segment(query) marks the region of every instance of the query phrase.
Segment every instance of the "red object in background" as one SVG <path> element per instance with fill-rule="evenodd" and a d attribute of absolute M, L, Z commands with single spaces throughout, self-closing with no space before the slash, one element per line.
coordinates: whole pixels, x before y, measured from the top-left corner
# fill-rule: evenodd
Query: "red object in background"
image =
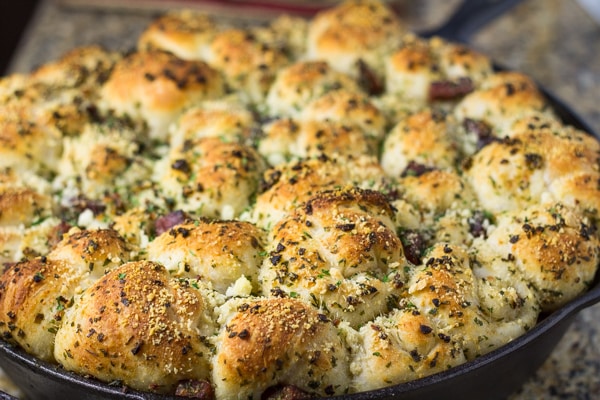
<path fill-rule="evenodd" d="M 218 7 L 227 8 L 235 12 L 239 12 L 245 10 L 249 10 L 256 12 L 262 10 L 269 13 L 285 13 L 309 16 L 313 15 L 323 9 L 330 7 L 336 1 L 285 1 L 253 0 L 198 0 L 168 0 L 161 3 L 173 2 L 185 4 L 186 3 L 191 6 Z"/>
<path fill-rule="evenodd" d="M 62 5 L 76 7 L 85 7 L 123 9 L 144 9 L 165 10 L 177 8 L 188 8 L 199 9 L 213 14 L 246 19 L 267 19 L 280 14 L 291 14 L 304 17 L 310 17 L 322 10 L 341 2 L 341 0 L 54 0 Z M 393 0 L 386 0 L 394 9 Z"/>
<path fill-rule="evenodd" d="M 278 14 L 291 14 L 308 17 L 312 16 L 319 11 L 340 2 L 336 0 L 322 0 L 318 1 L 312 0 L 57 0 L 61 5 L 79 7 L 135 9 L 151 9 L 164 10 L 176 8 L 191 8 L 204 10 L 208 12 L 228 16 L 249 18 L 268 18 Z"/>

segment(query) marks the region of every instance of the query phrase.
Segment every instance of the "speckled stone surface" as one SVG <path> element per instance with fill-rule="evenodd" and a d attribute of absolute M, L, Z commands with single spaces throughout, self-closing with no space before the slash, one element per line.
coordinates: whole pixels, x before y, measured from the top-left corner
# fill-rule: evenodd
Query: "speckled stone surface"
<path fill-rule="evenodd" d="M 572 0 L 526 0 L 473 36 L 472 45 L 505 66 L 525 72 L 533 77 L 542 85 L 560 98 L 582 117 L 595 132 L 600 133 L 600 26 Z M 149 11 L 103 11 L 87 9 L 66 9 L 49 0 L 42 4 L 11 66 L 12 72 L 28 72 L 37 65 L 56 58 L 75 46 L 96 43 L 118 50 L 133 49 L 138 35 L 156 13 Z M 600 399 L 600 304 L 581 311 L 550 357 L 541 367 L 510 400 L 539 399 Z M 397 1 L 397 6 L 410 26 L 416 30 L 429 28 L 440 23 L 459 1 Z"/>

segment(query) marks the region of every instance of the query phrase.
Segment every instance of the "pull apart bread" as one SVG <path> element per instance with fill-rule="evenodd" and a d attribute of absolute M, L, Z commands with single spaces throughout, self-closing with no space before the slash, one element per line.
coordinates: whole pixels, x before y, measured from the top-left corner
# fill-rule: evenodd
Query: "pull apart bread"
<path fill-rule="evenodd" d="M 306 20 L 285 15 L 264 26 L 231 29 L 196 11 L 173 11 L 157 19 L 140 36 L 138 50 L 125 55 L 95 47 L 79 48 L 29 74 L 10 75 L 0 80 L 0 258 L 4 266 L 0 282 L 0 330 L 2 337 L 40 359 L 99 380 L 139 390 L 204 398 L 241 399 L 338 395 L 366 391 L 417 379 L 477 358 L 529 331 L 543 314 L 552 312 L 587 289 L 594 280 L 599 259 L 600 144 L 585 132 L 561 124 L 531 78 L 516 72 L 495 72 L 488 58 L 466 47 L 437 38 L 423 39 L 407 32 L 399 18 L 381 2 L 349 1 Z"/>

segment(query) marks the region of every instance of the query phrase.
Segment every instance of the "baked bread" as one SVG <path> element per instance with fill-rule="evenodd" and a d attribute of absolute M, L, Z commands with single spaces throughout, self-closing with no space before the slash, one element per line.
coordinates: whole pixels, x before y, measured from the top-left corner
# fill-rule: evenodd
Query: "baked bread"
<path fill-rule="evenodd" d="M 61 260 L 55 261 L 44 258 L 36 258 L 15 264 L 4 273 L 0 282 L 2 289 L 2 316 L 0 321 L 3 337 L 14 341 L 28 352 L 36 357 L 46 361 L 54 361 L 54 339 L 59 326 L 61 325 L 64 312 L 80 284 L 80 274 L 73 272 L 68 264 Z"/>
<path fill-rule="evenodd" d="M 150 243 L 147 248 L 147 258 L 165 266 L 172 276 L 195 278 L 210 282 L 215 290 L 224 294 L 242 276 L 256 286 L 259 269 L 264 257 L 264 231 L 249 222 L 235 221 L 207 221 L 203 220 L 178 224 L 163 233 Z"/>
<path fill-rule="evenodd" d="M 242 302 L 237 301 L 238 306 L 230 316 L 226 317 L 218 337 L 216 351 L 213 361 L 213 378 L 217 398 L 260 398 L 264 393 L 280 384 L 291 384 L 303 391 L 325 396 L 347 393 L 349 385 L 349 352 L 344 343 L 343 334 L 329 317 L 303 301 L 292 299 L 269 298 L 271 299 L 248 299 Z"/>
<path fill-rule="evenodd" d="M 331 159 L 325 156 L 320 158 L 283 163 L 271 168 L 264 173 L 261 182 L 261 193 L 257 196 L 251 219 L 260 226 L 271 231 L 275 223 L 316 194 L 322 191 L 335 189 L 349 184 L 360 188 L 384 188 L 387 181 L 383 175 L 383 171 L 375 158 L 369 157 L 361 157 L 357 159 Z"/>
<path fill-rule="evenodd" d="M 193 10 L 180 10 L 169 12 L 152 22 L 140 36 L 138 40 L 138 50 L 143 51 L 156 50 L 158 49 L 170 52 L 180 58 L 188 60 L 199 59 L 205 58 L 209 50 L 211 42 L 215 35 L 218 26 L 212 18 L 205 14 L 192 11 Z"/>
<path fill-rule="evenodd" d="M 493 74 L 492 66 L 489 58 L 463 45 L 448 43 L 436 37 L 426 40 L 410 35 L 406 35 L 401 46 L 388 54 L 385 59 L 386 77 L 386 91 L 395 94 L 406 100 L 416 100 L 422 103 L 434 98 L 448 100 L 459 98 L 475 88 L 480 87 L 487 77 Z"/>
<path fill-rule="evenodd" d="M 125 264 L 106 274 L 79 296 L 75 304 L 64 316 L 64 328 L 57 333 L 54 355 L 67 369 L 94 376 L 106 381 L 121 380 L 127 385 L 137 389 L 171 393 L 181 381 L 187 379 L 207 379 L 209 372 L 208 368 L 209 344 L 204 340 L 214 332 L 213 318 L 209 314 L 210 305 L 203 298 L 196 281 L 179 278 L 172 278 L 163 266 L 147 261 L 139 261 Z"/>
<path fill-rule="evenodd" d="M 598 262 L 598 245 L 596 237 L 588 235 L 586 231 L 595 229 L 588 226 L 577 212 L 562 204 L 544 206 L 536 205 L 502 215 L 498 220 L 497 227 L 486 240 L 481 252 L 481 258 L 490 257 L 486 262 L 494 265 L 498 262 L 503 264 L 502 268 L 510 270 L 517 269 L 536 293 L 543 311 L 553 311 L 562 305 L 593 280 Z"/>
<path fill-rule="evenodd" d="M 433 112 L 430 108 L 413 114 L 402 119 L 390 130 L 386 136 L 381 157 L 381 164 L 387 174 L 391 176 L 401 176 L 411 162 L 441 169 L 452 169 L 456 164 L 460 156 L 460 149 L 456 145 L 456 140 L 452 137 L 454 125 L 451 119 L 447 115 Z"/>
<path fill-rule="evenodd" d="M 347 395 L 418 379 L 470 361 L 523 335 L 543 316 L 575 298 L 595 282 L 600 254 L 600 145 L 593 137 L 560 121 L 532 79 L 518 72 L 495 72 L 487 56 L 439 38 L 423 39 L 411 34 L 388 6 L 376 0 L 349 0 L 308 20 L 284 15 L 262 26 L 232 26 L 196 11 L 172 11 L 154 21 L 140 34 L 137 50 L 125 55 L 94 46 L 78 49 L 27 74 L 17 74 L 0 79 L 0 260 L 5 266 L 0 277 L 0 332 L 3 338 L 40 359 L 81 374 L 130 389 L 183 396 L 224 399 Z"/>
<path fill-rule="evenodd" d="M 148 126 L 148 133 L 151 138 L 166 138 L 169 124 L 188 107 L 201 100 L 213 99 L 222 96 L 224 92 L 224 83 L 219 72 L 202 61 L 187 61 L 180 59 L 168 52 L 158 51 L 153 51 L 133 53 L 117 62 L 107 81 L 101 88 L 101 100 L 98 104 L 106 110 L 112 110 L 117 114 L 143 119 Z"/>
<path fill-rule="evenodd" d="M 344 320 L 354 327 L 360 326 L 380 314 L 386 312 L 390 298 L 397 296 L 405 280 L 404 268 L 407 264 L 400 240 L 396 234 L 392 220 L 393 214 L 390 206 L 379 192 L 352 188 L 321 192 L 296 209 L 274 227 L 272 240 L 267 248 L 269 255 L 264 261 L 259 278 L 262 284 L 262 291 L 273 296 L 301 298 L 319 308 L 327 310 L 336 319 Z"/>
<path fill-rule="evenodd" d="M 363 77 L 373 74 L 372 78 L 378 80 L 383 76 L 383 66 L 381 60 L 401 43 L 402 33 L 406 32 L 401 22 L 394 12 L 377 0 L 361 0 L 341 4 L 337 7 L 319 13 L 312 21 L 308 29 L 307 42 L 307 58 L 315 60 L 324 60 L 337 70 L 356 78 Z"/>
<path fill-rule="evenodd" d="M 240 215 L 250 204 L 251 199 L 256 195 L 258 188 L 258 181 L 264 169 L 264 162 L 255 149 L 249 146 L 237 143 L 227 143 L 218 138 L 204 138 L 185 141 L 182 146 L 171 149 L 170 153 L 164 159 L 157 163 L 156 179 L 160 190 L 174 202 L 177 209 L 213 218 L 231 219 Z"/>
<path fill-rule="evenodd" d="M 182 146 L 186 140 L 191 140 L 210 137 L 216 137 L 225 142 L 234 142 L 245 143 L 250 141 L 258 128 L 258 124 L 253 113 L 241 102 L 235 99 L 225 99 L 213 101 L 205 101 L 186 110 L 171 127 L 169 139 L 170 147 L 175 148 Z"/>
<path fill-rule="evenodd" d="M 423 377 L 442 371 L 465 362 L 466 360 L 460 345 L 442 330 L 438 330 L 435 325 L 427 315 L 409 308 L 397 309 L 385 316 L 378 317 L 368 324 L 361 327 L 359 332 L 363 339 L 353 363 L 353 372 L 356 376 L 355 381 L 356 388 L 361 391 L 373 390 L 389 386 L 396 383 L 414 380 Z"/>
<path fill-rule="evenodd" d="M 45 124 L 37 118 L 33 110 L 26 104 L 12 104 L 8 103 L 2 106 L 2 113 L 0 117 L 0 141 L 2 145 L 0 149 L 1 156 L 0 167 L 4 170 L 28 171 L 40 174 L 56 170 L 56 166 L 61 149 L 61 133 L 56 127 L 50 124 Z"/>

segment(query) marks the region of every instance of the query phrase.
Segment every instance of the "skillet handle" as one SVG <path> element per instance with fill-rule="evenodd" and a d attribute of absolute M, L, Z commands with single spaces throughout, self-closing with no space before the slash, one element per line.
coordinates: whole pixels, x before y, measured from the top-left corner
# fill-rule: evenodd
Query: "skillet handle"
<path fill-rule="evenodd" d="M 450 41 L 456 41 L 466 43 L 472 34 L 522 1 L 523 0 L 464 0 L 458 7 L 447 21 L 440 26 L 432 30 L 420 33 L 420 36 L 427 38 L 434 36 L 439 36 Z"/>

